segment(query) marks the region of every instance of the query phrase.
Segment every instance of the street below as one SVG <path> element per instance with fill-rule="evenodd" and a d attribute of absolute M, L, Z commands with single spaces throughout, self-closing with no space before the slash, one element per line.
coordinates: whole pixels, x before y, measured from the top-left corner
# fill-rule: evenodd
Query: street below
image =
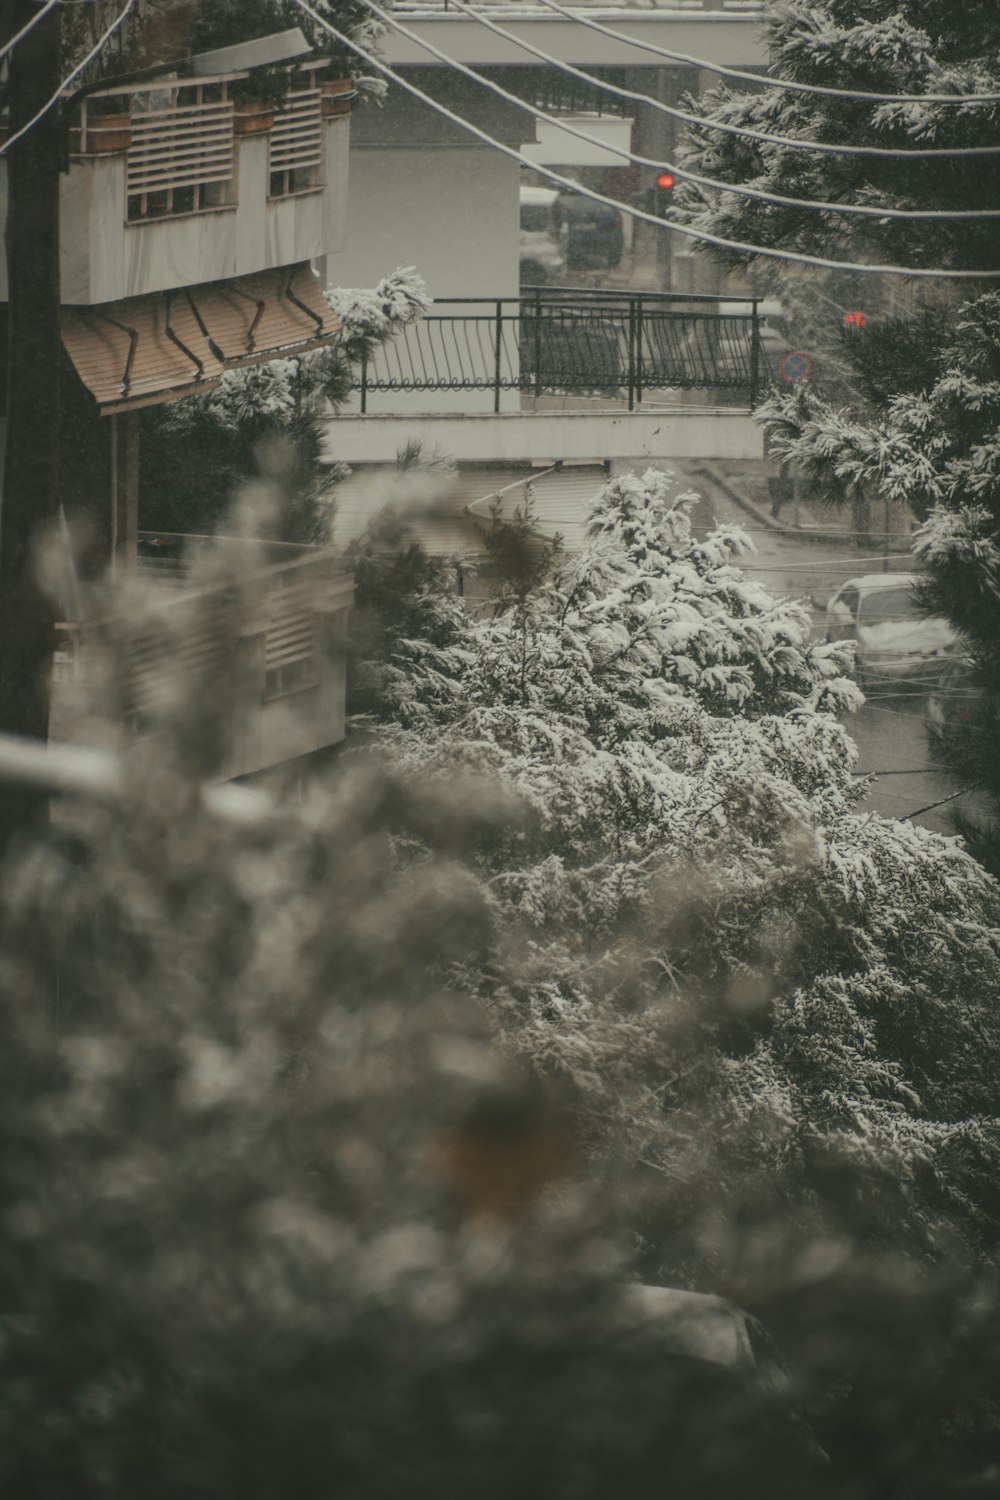
<path fill-rule="evenodd" d="M 969 797 L 954 797 L 957 788 L 953 778 L 936 764 L 926 729 L 927 690 L 921 684 L 903 682 L 872 691 L 861 710 L 843 720 L 858 748 L 858 779 L 871 778 L 858 803 L 859 811 L 871 810 L 888 817 L 911 818 L 918 825 L 951 834 L 953 810 L 970 805 Z M 881 556 L 860 550 L 841 536 L 817 542 L 773 530 L 737 502 L 696 465 L 675 465 L 680 480 L 702 495 L 693 516 L 696 527 L 706 531 L 717 523 L 735 524 L 748 533 L 756 549 L 743 566 L 775 593 L 800 599 L 809 607 L 817 639 L 824 638 L 826 601 L 847 578 L 881 570 Z M 905 554 L 892 558 L 893 569 L 907 572 L 912 565 Z"/>

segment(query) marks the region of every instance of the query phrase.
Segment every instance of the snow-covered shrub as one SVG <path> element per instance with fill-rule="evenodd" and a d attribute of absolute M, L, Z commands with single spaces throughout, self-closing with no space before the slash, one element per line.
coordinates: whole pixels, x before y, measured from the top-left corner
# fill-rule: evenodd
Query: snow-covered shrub
<path fill-rule="evenodd" d="M 384 278 L 372 289 L 354 289 L 334 288 L 327 291 L 327 300 L 344 325 L 343 342 L 348 349 L 367 343 L 372 346 L 395 335 L 400 329 L 423 316 L 429 309 L 431 302 L 424 282 L 413 266 L 399 268 L 389 276 Z"/>
<path fill-rule="evenodd" d="M 805 1215 L 824 1211 L 812 1164 L 820 1148 L 850 1159 L 850 1172 L 891 1172 L 903 1202 L 894 1231 L 899 1243 L 930 1253 L 951 1232 L 985 1248 L 994 1232 L 992 1197 L 981 1192 L 983 1164 L 1000 1148 L 986 1122 L 1000 1113 L 1000 933 L 997 888 L 958 847 L 934 834 L 855 813 L 854 748 L 836 716 L 859 701 L 846 677 L 848 647 L 815 643 L 801 605 L 775 598 L 737 567 L 750 541 L 728 527 L 697 539 L 690 529 L 691 496 L 674 494 L 668 475 L 652 471 L 612 481 L 596 500 L 584 552 L 490 618 L 462 625 L 459 611 L 438 639 L 401 638 L 382 672 L 384 741 L 394 763 L 417 782 L 440 785 L 473 772 L 494 778 L 523 804 L 527 814 L 482 842 L 473 865 L 487 879 L 510 935 L 501 960 L 462 970 L 461 984 L 479 995 L 507 1044 L 577 1087 L 593 1151 L 622 1160 L 641 1156 L 673 1174 L 700 1174 L 705 1140 L 684 1141 L 684 1123 L 709 1098 L 732 1122 L 712 1152 L 732 1151 L 727 1188 L 742 1199 L 753 1167 Z M 758 1113 L 737 1107 L 758 1087 L 786 1103 L 758 1137 Z M 955 1135 L 982 1121 L 982 1161 L 954 1149 Z M 805 1050 L 796 1038 L 813 1007 L 830 1021 Z"/>

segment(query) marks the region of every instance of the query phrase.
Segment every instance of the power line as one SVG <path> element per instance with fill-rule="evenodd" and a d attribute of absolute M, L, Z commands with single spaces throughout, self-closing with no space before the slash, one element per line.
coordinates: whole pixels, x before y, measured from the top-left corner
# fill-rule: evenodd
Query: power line
<path fill-rule="evenodd" d="M 974 785 L 968 785 L 949 795 L 934 802 L 930 803 L 902 816 L 901 821 L 907 821 L 944 805 L 976 789 Z"/>
<path fill-rule="evenodd" d="M 445 106 L 375 56 L 316 12 L 307 0 L 294 0 L 297 6 L 333 37 L 412 96 L 420 100 L 441 115 L 503 154 L 578 195 L 614 208 L 636 219 L 695 240 L 739 253 L 860 274 L 895 275 L 918 279 L 983 281 L 1000 279 L 1000 270 L 962 270 L 939 268 L 918 268 L 848 262 L 729 240 L 675 221 L 669 221 L 602 194 L 535 162 Z M 439 54 L 444 61 L 483 84 L 487 81 L 444 54 Z M 509 101 L 521 108 L 524 102 L 509 94 Z M 421 42 L 431 52 L 438 50 Z"/>
<path fill-rule="evenodd" d="M 885 560 L 906 560 L 913 561 L 913 555 L 910 551 L 902 553 L 879 553 L 869 559 L 861 558 L 855 555 L 827 558 L 815 561 L 797 561 L 784 563 L 763 561 L 749 566 L 745 571 L 803 571 L 807 572 L 824 571 L 831 569 L 838 570 L 849 564 L 855 566 L 864 561 L 881 562 Z M 753 531 L 762 532 L 763 528 L 743 528 L 738 521 L 721 523 L 739 531 Z M 897 573 L 885 573 L 887 585 L 904 574 Z M 707 527 L 697 527 L 696 529 L 706 530 L 710 537 L 713 529 Z M 850 539 L 844 536 L 845 541 Z"/>
<path fill-rule="evenodd" d="M 0 49 L 0 60 L 7 56 L 17 45 L 21 40 L 31 32 L 61 0 L 46 0 L 45 5 L 8 41 Z"/>
<path fill-rule="evenodd" d="M 940 774 L 939 768 L 933 767 L 924 767 L 900 769 L 890 769 L 874 771 L 861 771 L 851 773 L 853 777 L 858 779 L 869 778 L 881 779 L 890 776 L 930 774 Z"/>
<path fill-rule="evenodd" d="M 1000 155 L 1000 145 L 945 148 L 929 147 L 904 148 L 851 145 L 809 140 L 773 134 L 696 115 L 660 101 L 659 108 L 671 117 L 693 126 L 775 145 L 823 154 L 856 155 L 897 160 L 913 160 L 991 156 Z M 368 7 L 381 17 L 384 23 L 389 24 L 432 53 L 438 52 L 434 46 L 392 19 L 369 0 L 364 0 Z M 532 51 L 519 37 L 512 36 L 516 44 Z"/>
<path fill-rule="evenodd" d="M 123 9 L 102 35 L 90 52 L 62 81 L 59 88 L 33 117 L 6 142 L 0 150 L 0 156 L 6 156 L 14 145 L 36 125 L 61 99 L 67 87 L 98 55 L 109 38 L 125 20 L 135 4 L 137 0 L 126 0 Z"/>
<path fill-rule="evenodd" d="M 859 562 L 867 560 L 854 555 L 829 558 L 814 562 L 765 563 L 755 564 L 752 570 L 779 571 L 799 570 L 804 571 L 823 571 L 852 564 L 856 567 Z M 878 554 L 869 560 L 880 562 L 887 559 L 896 560 L 913 560 L 913 553 L 900 553 Z M 900 575 L 886 574 L 887 582 Z M 740 529 L 738 522 L 728 523 Z"/>
<path fill-rule="evenodd" d="M 1000 209 L 944 210 L 899 209 L 794 198 L 705 176 L 667 161 L 651 159 L 606 143 L 560 120 L 555 120 L 556 127 L 589 142 L 600 145 L 630 161 L 674 173 L 680 179 L 706 188 L 783 206 L 856 216 L 910 220 L 975 220 L 1000 218 Z M 674 108 L 647 94 L 601 80 L 569 63 L 565 63 L 476 11 L 462 0 L 449 0 L 450 6 L 497 34 L 510 40 L 557 70 L 588 83 L 604 92 L 645 105 L 671 116 L 678 114 Z M 422 46 L 426 45 L 420 37 L 393 19 L 391 23 L 396 30 Z"/>
<path fill-rule="evenodd" d="M 857 538 L 877 538 L 880 545 L 885 543 L 886 536 L 885 528 L 857 529 L 849 526 L 839 527 L 821 525 L 817 522 L 795 527 L 777 519 L 773 526 L 763 525 L 743 525 L 737 520 L 725 522 L 750 533 L 771 536 L 777 546 L 800 538 L 808 545 L 831 541 L 848 543 Z M 868 554 L 858 556 L 857 561 L 861 563 L 867 561 L 876 565 L 871 571 L 882 571 L 879 566 L 884 555 L 880 547 L 873 547 Z M 911 538 L 907 535 L 897 531 L 890 539 L 899 542 L 905 542 Z M 780 501 L 782 509 L 792 507 L 793 501 L 789 499 Z M 801 509 L 808 515 L 810 505 L 817 502 L 802 502 Z M 761 502 L 757 508 L 762 510 L 766 502 Z M 699 521 L 696 525 L 708 525 Z M 708 502 L 710 497 L 702 496 Z"/>
<path fill-rule="evenodd" d="M 940 701 L 947 700 L 970 703 L 969 695 L 958 688 L 941 688 L 938 674 L 930 674 L 922 681 L 918 678 L 908 679 L 915 685 L 902 691 L 887 678 L 884 685 L 885 692 L 894 702 L 909 703 L 918 701 L 924 703 L 931 697 Z M 911 710 L 880 707 L 875 689 L 868 688 L 865 705 L 874 711 L 904 718 L 911 723 L 915 723 L 915 715 Z"/>
<path fill-rule="evenodd" d="M 630 34 L 608 26 L 567 8 L 553 0 L 533 0 L 538 3 L 573 21 L 614 39 L 626 42 L 638 49 L 709 72 L 743 81 L 762 84 L 769 87 L 824 97 L 883 103 L 963 104 L 1000 102 L 1000 93 L 946 94 L 887 94 L 804 83 L 719 65 L 708 60 L 672 50 L 651 42 L 639 40 Z"/>

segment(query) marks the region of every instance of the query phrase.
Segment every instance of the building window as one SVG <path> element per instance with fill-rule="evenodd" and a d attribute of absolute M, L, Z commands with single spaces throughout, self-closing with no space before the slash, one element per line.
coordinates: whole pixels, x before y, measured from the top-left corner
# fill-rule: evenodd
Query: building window
<path fill-rule="evenodd" d="M 320 89 L 313 87 L 289 92 L 281 110 L 276 116 L 269 142 L 269 197 L 276 198 L 319 190 L 323 188 L 323 138 Z"/>
<path fill-rule="evenodd" d="M 209 82 L 162 82 L 136 91 L 131 98 L 131 137 L 127 158 L 127 218 L 132 223 L 226 207 L 235 202 L 233 107 L 226 80 Z"/>
<path fill-rule="evenodd" d="M 316 617 L 314 611 L 314 582 L 306 570 L 285 567 L 269 576 L 266 606 L 266 625 L 264 651 L 264 700 L 316 686 L 320 676 Z"/>
<path fill-rule="evenodd" d="M 316 687 L 319 681 L 318 659 L 314 654 L 309 658 L 266 669 L 263 695 L 264 701 Z"/>

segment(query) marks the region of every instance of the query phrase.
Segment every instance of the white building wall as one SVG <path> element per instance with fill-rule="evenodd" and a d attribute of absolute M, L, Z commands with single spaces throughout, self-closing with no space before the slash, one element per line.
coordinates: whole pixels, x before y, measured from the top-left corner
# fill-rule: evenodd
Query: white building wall
<path fill-rule="evenodd" d="M 633 119 L 591 114 L 563 115 L 559 124 L 541 123 L 537 124 L 537 142 L 523 145 L 522 152 L 531 162 L 560 168 L 566 166 L 593 166 L 626 167 L 631 144 Z M 562 128 L 562 123 L 592 137 L 594 141 L 586 141 Z"/>
<path fill-rule="evenodd" d="M 268 198 L 268 138 L 245 137 L 236 144 L 237 201 L 230 207 L 141 223 L 127 223 L 125 152 L 74 160 L 60 183 L 61 298 L 65 304 L 94 304 L 232 277 L 318 258 L 344 240 L 347 218 L 350 117 L 325 120 L 324 190 L 280 199 Z M 6 220 L 6 166 L 0 159 L 0 236 Z M 6 270 L 0 255 L 0 301 L 7 299 Z"/>
<path fill-rule="evenodd" d="M 669 411 L 660 409 L 517 413 L 508 412 L 497 415 L 443 415 L 427 412 L 408 421 L 398 415 L 332 418 L 327 427 L 324 460 L 361 464 L 386 462 L 407 440 L 418 439 L 461 463 L 551 464 L 558 460 L 582 463 L 664 461 L 703 458 L 757 459 L 763 456 L 763 429 L 749 412 L 694 407 Z"/>
<path fill-rule="evenodd" d="M 353 149 L 349 222 L 344 250 L 328 256 L 328 279 L 330 286 L 369 287 L 400 265 L 415 265 L 433 297 L 506 297 L 518 294 L 518 241 L 510 226 L 518 224 L 519 164 L 491 149 L 432 145 L 403 148 L 396 146 Z"/>
<path fill-rule="evenodd" d="M 644 9 L 616 6 L 613 21 L 604 20 L 632 40 L 616 39 L 551 13 L 538 10 L 504 16 L 504 28 L 514 34 L 514 39 L 504 38 L 463 14 L 441 10 L 409 18 L 416 40 L 389 30 L 380 46 L 391 65 L 426 65 L 429 56 L 418 39 L 426 39 L 442 52 L 472 66 L 502 65 L 531 63 L 537 59 L 518 46 L 517 36 L 558 60 L 578 65 L 649 66 L 651 58 L 647 42 L 714 62 L 746 66 L 766 63 L 768 56 L 760 24 L 760 10 L 741 13 L 711 9 L 678 11 L 667 4 Z"/>

